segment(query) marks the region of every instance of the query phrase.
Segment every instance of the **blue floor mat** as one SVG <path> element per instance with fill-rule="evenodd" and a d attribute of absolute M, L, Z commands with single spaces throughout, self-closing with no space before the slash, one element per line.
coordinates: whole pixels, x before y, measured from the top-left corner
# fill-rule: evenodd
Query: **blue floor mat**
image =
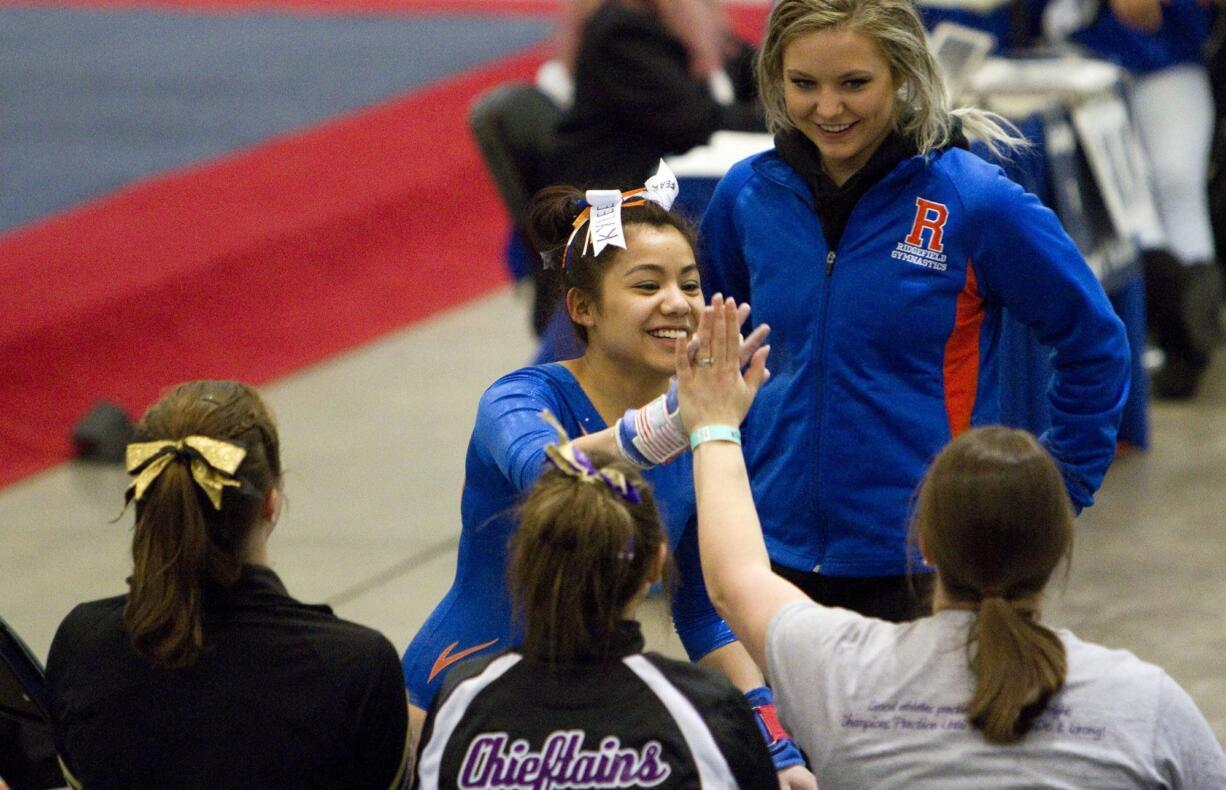
<path fill-rule="evenodd" d="M 0 233 L 166 170 L 192 164 L 388 99 L 466 68 L 495 60 L 545 39 L 553 29 L 549 18 L 446 16 L 335 16 L 262 14 L 192 14 L 143 11 L 114 12 L 0 7 Z"/>

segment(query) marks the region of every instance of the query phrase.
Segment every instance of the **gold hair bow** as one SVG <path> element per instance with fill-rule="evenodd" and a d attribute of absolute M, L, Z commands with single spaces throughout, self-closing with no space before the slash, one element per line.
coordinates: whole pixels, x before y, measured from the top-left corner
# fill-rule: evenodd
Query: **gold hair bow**
<path fill-rule="evenodd" d="M 136 475 L 136 479 L 127 487 L 125 499 L 141 501 L 149 487 L 170 462 L 186 454 L 190 459 L 190 470 L 194 480 L 205 492 L 215 509 L 221 510 L 222 489 L 226 487 L 242 487 L 242 481 L 233 478 L 247 452 L 245 448 L 223 441 L 202 436 L 193 435 L 177 441 L 163 440 L 129 444 L 126 449 L 126 468 L 129 474 Z"/>
<path fill-rule="evenodd" d="M 574 446 L 564 428 L 547 408 L 542 413 L 542 417 L 557 433 L 559 443 L 546 446 L 545 451 L 550 462 L 563 473 L 589 483 L 599 483 L 608 486 L 626 503 L 636 505 L 641 503 L 641 497 L 638 491 L 622 472 L 614 468 L 608 467 L 597 468 L 579 449 Z"/>

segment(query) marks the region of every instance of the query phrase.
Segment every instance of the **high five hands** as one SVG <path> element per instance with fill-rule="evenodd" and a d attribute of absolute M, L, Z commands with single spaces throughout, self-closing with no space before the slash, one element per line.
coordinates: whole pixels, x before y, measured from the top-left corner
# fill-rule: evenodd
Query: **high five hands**
<path fill-rule="evenodd" d="M 758 350 L 764 343 L 770 332 L 770 326 L 763 324 L 754 329 L 741 341 L 740 352 L 740 364 L 742 369 L 748 364 L 754 352 Z M 751 307 L 747 301 L 736 306 L 736 325 L 739 330 L 750 317 Z M 699 344 L 699 335 L 695 333 L 688 342 L 687 353 L 692 364 L 696 360 Z"/>
<path fill-rule="evenodd" d="M 739 311 L 735 300 L 716 294 L 702 312 L 696 339 L 688 345 L 678 342 L 675 353 L 682 422 L 691 431 L 702 426 L 714 424 L 739 426 L 748 410 L 759 388 L 770 375 L 765 366 L 770 347 L 762 343 L 770 329 L 763 324 L 742 341 L 738 328 L 749 313 L 743 305 Z"/>
<path fill-rule="evenodd" d="M 585 452 L 618 457 L 640 468 L 647 468 L 670 461 L 690 447 L 690 433 L 679 406 L 679 380 L 674 376 L 666 393 L 640 408 L 627 411 L 609 430 L 577 439 L 577 445 Z M 740 368 L 748 365 L 763 343 L 769 332 L 767 325 L 756 327 L 742 343 L 738 329 L 749 317 L 749 304 L 738 306 L 729 299 L 727 329 L 735 339 L 732 347 L 735 359 L 739 351 Z M 675 353 L 678 358 L 693 359 L 699 355 L 699 336 L 695 333 L 688 343 L 680 340 L 676 344 Z"/>

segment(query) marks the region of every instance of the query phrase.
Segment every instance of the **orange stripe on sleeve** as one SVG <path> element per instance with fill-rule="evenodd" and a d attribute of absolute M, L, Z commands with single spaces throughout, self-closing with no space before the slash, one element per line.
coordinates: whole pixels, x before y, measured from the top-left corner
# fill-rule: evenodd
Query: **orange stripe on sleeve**
<path fill-rule="evenodd" d="M 979 370 L 979 336 L 984 315 L 981 298 L 978 294 L 972 260 L 968 259 L 965 285 L 956 302 L 955 325 L 945 345 L 943 369 L 946 410 L 952 436 L 956 437 L 970 427 L 972 412 L 976 401 Z"/>

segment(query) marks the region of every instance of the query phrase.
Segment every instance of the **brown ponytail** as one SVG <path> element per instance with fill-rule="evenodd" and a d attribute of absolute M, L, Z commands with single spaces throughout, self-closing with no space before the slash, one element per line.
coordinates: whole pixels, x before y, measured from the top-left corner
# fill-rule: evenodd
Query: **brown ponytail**
<path fill-rule="evenodd" d="M 148 410 L 137 427 L 137 441 L 178 440 L 195 434 L 243 446 L 248 451 L 236 474 L 243 488 L 224 488 L 219 511 L 192 477 L 188 464 L 175 459 L 163 469 L 137 504 L 132 550 L 134 563 L 124 620 L 135 649 L 160 667 L 175 668 L 194 665 L 205 645 L 200 613 L 202 598 L 208 589 L 231 587 L 240 577 L 243 545 L 252 527 L 257 523 L 264 500 L 281 476 L 279 444 L 273 419 L 255 391 L 237 382 L 194 381 L 181 385 Z"/>
<path fill-rule="evenodd" d="M 978 649 L 970 662 L 977 682 L 968 709 L 968 717 L 973 725 L 983 731 L 987 740 L 998 743 L 1011 743 L 1021 739 L 1029 730 L 1032 723 L 1045 709 L 1050 696 L 1062 687 L 1067 670 L 1066 656 L 1063 644 L 1055 633 L 1040 624 L 1031 616 L 1001 597 L 991 597 L 981 602 L 972 637 Z"/>
<path fill-rule="evenodd" d="M 524 626 L 523 648 L 527 655 L 554 664 L 569 664 L 584 656 L 606 655 L 624 609 L 643 586 L 654 568 L 665 538 L 650 490 L 638 473 L 618 465 L 639 493 L 642 501 L 636 505 L 626 503 L 605 484 L 584 481 L 551 468 L 532 488 L 520 511 L 520 525 L 515 537 L 509 575 L 516 611 Z"/>
<path fill-rule="evenodd" d="M 526 232 L 530 243 L 537 252 L 548 254 L 560 262 L 563 248 L 573 230 L 573 222 L 580 214 L 585 193 L 572 186 L 557 185 L 543 188 L 535 194 L 527 210 Z M 582 228 L 569 252 L 565 271 L 555 268 L 549 269 L 550 288 L 561 298 L 571 288 L 578 289 L 599 305 L 601 295 L 601 285 L 605 271 L 615 260 L 621 248 L 609 245 L 597 257 L 592 246 L 584 253 L 583 237 L 586 230 Z M 622 221 L 626 229 L 635 224 L 658 228 L 672 227 L 679 232 L 693 250 L 696 246 L 694 226 L 681 215 L 650 201 L 638 205 L 622 206 Z M 586 344 L 587 332 L 585 327 L 572 323 L 577 334 Z"/>
<path fill-rule="evenodd" d="M 975 607 L 978 613 L 967 643 L 976 686 L 968 706 L 968 719 L 992 743 L 1011 743 L 1020 740 L 1063 685 L 1068 665 L 1060 637 L 1037 621 L 1037 602 L 1056 565 L 1071 552 L 1073 515 L 1060 472 L 1049 455 L 1029 433 L 1007 427 L 973 429 L 959 436 L 936 457 L 920 489 L 915 527 L 928 559 L 936 567 L 942 588 L 952 602 Z"/>

